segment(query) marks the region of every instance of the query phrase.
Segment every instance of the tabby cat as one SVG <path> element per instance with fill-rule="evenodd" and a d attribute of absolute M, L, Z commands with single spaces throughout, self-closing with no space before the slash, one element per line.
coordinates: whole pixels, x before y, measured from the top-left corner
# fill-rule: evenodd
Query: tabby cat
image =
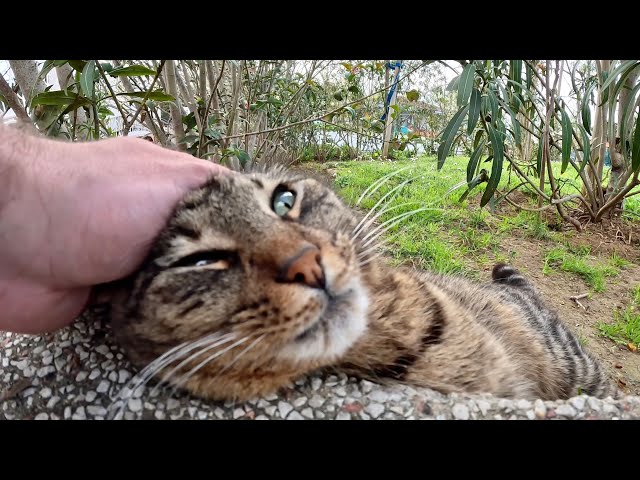
<path fill-rule="evenodd" d="M 514 267 L 495 265 L 491 282 L 479 283 L 460 277 L 439 275 L 410 268 L 391 266 L 376 254 L 377 236 L 385 230 L 370 219 L 366 222 L 320 182 L 281 169 L 247 174 L 220 175 L 185 197 L 157 241 L 144 265 L 126 281 L 112 302 L 112 324 L 117 339 L 135 365 L 144 367 L 141 379 L 157 378 L 201 397 L 242 401 L 271 393 L 310 372 L 327 366 L 375 381 L 396 381 L 444 392 L 486 392 L 502 397 L 559 399 L 583 393 L 601 397 L 618 395 L 616 388 L 594 358 L 589 355 L 553 310 L 547 307 L 532 285 Z"/>

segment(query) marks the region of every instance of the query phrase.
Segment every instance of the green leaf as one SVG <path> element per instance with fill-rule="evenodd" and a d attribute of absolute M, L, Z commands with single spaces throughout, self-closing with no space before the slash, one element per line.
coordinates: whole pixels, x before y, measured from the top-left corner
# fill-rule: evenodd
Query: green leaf
<path fill-rule="evenodd" d="M 509 78 L 517 85 L 514 87 L 514 91 L 518 94 L 520 93 L 520 86 L 522 70 L 522 60 L 510 60 L 510 69 Z"/>
<path fill-rule="evenodd" d="M 419 98 L 420 93 L 416 90 L 414 89 L 406 93 L 407 99 L 408 101 L 413 102 L 417 101 Z"/>
<path fill-rule="evenodd" d="M 80 84 L 81 90 L 86 97 L 90 98 L 94 98 L 95 88 L 95 60 L 91 60 L 86 63 L 82 71 L 80 78 Z"/>
<path fill-rule="evenodd" d="M 620 123 L 620 131 L 621 145 L 626 145 L 627 142 L 632 134 L 632 127 L 631 122 L 633 114 L 636 109 L 636 97 L 640 89 L 640 82 L 633 89 L 629 95 L 627 104 L 623 112 Z M 626 165 L 630 162 L 628 149 L 626 148 L 622 149 L 622 151 Z"/>
<path fill-rule="evenodd" d="M 337 92 L 332 96 L 338 101 L 342 101 L 343 99 L 342 93 L 341 92 Z"/>
<path fill-rule="evenodd" d="M 503 160 L 503 143 L 499 138 L 498 134 L 490 123 L 488 126 L 488 135 L 491 142 L 493 153 L 493 160 L 491 174 L 489 181 L 481 199 L 481 207 L 485 206 L 493 196 L 493 195 L 496 190 L 500 180 L 502 172 Z"/>
<path fill-rule="evenodd" d="M 197 123 L 195 117 L 195 113 L 191 112 L 191 113 L 182 116 L 182 124 L 183 122 L 185 132 L 189 132 L 190 130 L 194 129 Z"/>
<path fill-rule="evenodd" d="M 576 124 L 576 125 L 582 134 L 583 156 L 583 160 L 580 167 L 578 173 L 581 173 L 589 162 L 591 151 L 589 136 L 585 128 L 580 124 Z"/>
<path fill-rule="evenodd" d="M 175 101 L 175 97 L 171 95 L 167 94 L 160 90 L 150 92 L 148 99 L 160 102 L 166 102 Z M 119 96 L 128 96 L 142 99 L 146 96 L 147 92 L 143 91 L 136 91 L 134 92 L 129 92 L 117 94 Z"/>
<path fill-rule="evenodd" d="M 470 96 L 474 85 L 475 64 L 469 62 L 464 68 L 459 81 L 458 85 L 457 106 L 460 107 L 469 103 Z"/>
<path fill-rule="evenodd" d="M 494 91 L 490 85 L 487 91 L 487 99 L 489 106 L 491 110 L 491 123 L 496 123 L 498 116 L 498 105 L 497 98 Z"/>
<path fill-rule="evenodd" d="M 42 92 L 34 97 L 31 102 L 31 106 L 42 105 L 63 105 L 65 106 L 73 104 L 76 100 L 80 101 L 82 105 L 89 105 L 92 103 L 90 99 L 80 96 L 75 93 L 66 93 L 63 91 L 50 91 L 48 92 Z"/>
<path fill-rule="evenodd" d="M 542 170 L 543 142 L 541 139 L 538 143 L 537 155 L 536 162 L 536 166 L 537 176 L 539 179 Z"/>
<path fill-rule="evenodd" d="M 68 60 L 69 65 L 75 70 L 79 72 L 81 72 L 84 68 L 87 62 L 83 60 Z"/>
<path fill-rule="evenodd" d="M 130 65 L 132 66 L 121 67 L 112 69 L 109 73 L 110 76 L 116 77 L 125 76 L 129 77 L 136 76 L 144 76 L 155 75 L 157 72 L 154 70 L 142 65 Z"/>
<path fill-rule="evenodd" d="M 470 184 L 474 176 L 480 158 L 485 146 L 486 141 L 483 140 L 476 148 L 472 154 L 468 163 L 467 168 L 467 183 Z"/>
<path fill-rule="evenodd" d="M 356 112 L 353 108 L 349 106 L 345 106 L 342 110 L 344 110 L 348 112 L 351 116 L 352 120 L 356 118 Z"/>
<path fill-rule="evenodd" d="M 572 127 L 570 119 L 564 108 L 561 109 L 562 117 L 562 160 L 561 173 L 565 172 L 568 165 L 571 150 L 572 138 Z"/>
<path fill-rule="evenodd" d="M 587 88 L 582 99 L 581 112 L 582 119 L 583 125 L 587 132 L 591 135 L 591 122 L 590 99 L 591 93 L 596 86 L 596 82 L 591 82 Z"/>
<path fill-rule="evenodd" d="M 243 168 L 246 164 L 250 159 L 250 158 L 249 154 L 245 151 L 241 149 L 237 149 L 233 152 L 238 159 Z"/>
<path fill-rule="evenodd" d="M 204 134 L 208 137 L 214 140 L 218 140 L 218 139 L 222 138 L 222 131 L 221 133 L 218 129 L 208 128 L 204 130 Z"/>
<path fill-rule="evenodd" d="M 199 140 L 199 136 L 195 134 L 188 134 L 179 142 L 177 143 L 182 144 L 187 144 L 197 142 L 195 141 Z"/>
<path fill-rule="evenodd" d="M 113 116 L 114 114 L 111 110 L 106 107 L 102 106 L 100 108 L 99 106 L 98 112 L 100 115 L 109 116 Z"/>
<path fill-rule="evenodd" d="M 457 90 L 458 84 L 460 80 L 461 75 L 457 75 L 459 76 L 454 77 L 449 83 L 446 88 L 446 91 L 452 91 Z"/>
<path fill-rule="evenodd" d="M 479 144 L 479 143 L 483 136 L 484 132 L 483 130 L 478 130 L 475 136 L 473 145 L 475 150 Z"/>
<path fill-rule="evenodd" d="M 469 110 L 467 130 L 467 134 L 470 135 L 473 131 L 478 121 L 480 113 L 481 105 L 481 96 L 479 91 L 475 88 L 473 88 L 470 98 L 469 105 Z"/>
<path fill-rule="evenodd" d="M 632 146 L 632 168 L 634 172 L 640 167 L 640 115 L 637 116 L 635 130 L 634 132 Z"/>
<path fill-rule="evenodd" d="M 531 89 L 533 82 L 533 73 L 531 68 L 527 63 L 526 65 L 526 89 L 529 90 Z"/>
<path fill-rule="evenodd" d="M 639 65 L 640 65 L 640 61 L 636 60 L 628 60 L 623 62 L 610 73 L 607 78 L 603 83 L 602 88 L 604 90 L 617 80 L 618 75 L 623 74 L 618 83 L 622 83 L 630 73 Z"/>
<path fill-rule="evenodd" d="M 454 140 L 465 116 L 469 108 L 469 104 L 463 107 L 455 114 L 447 125 L 441 137 L 441 143 L 438 149 L 438 156 L 437 167 L 439 171 L 442 167 L 445 160 L 448 155 Z"/>
<path fill-rule="evenodd" d="M 521 141 L 521 129 L 520 124 L 515 114 L 509 107 L 505 102 L 501 102 L 502 106 L 505 110 L 505 111 L 510 114 L 514 137 L 516 145 L 520 150 L 522 148 Z"/>
<path fill-rule="evenodd" d="M 359 90 L 357 85 L 352 85 L 348 87 L 348 91 L 352 93 L 357 94 L 359 93 Z"/>

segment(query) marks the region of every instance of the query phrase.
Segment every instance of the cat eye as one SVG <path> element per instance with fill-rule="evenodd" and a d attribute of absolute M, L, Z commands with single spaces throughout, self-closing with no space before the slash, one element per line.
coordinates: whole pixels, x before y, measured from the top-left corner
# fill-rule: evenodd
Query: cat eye
<path fill-rule="evenodd" d="M 296 196 L 294 191 L 283 189 L 278 188 L 274 193 L 273 197 L 272 206 L 273 211 L 279 216 L 282 217 L 288 213 L 292 209 L 294 205 Z"/>
<path fill-rule="evenodd" d="M 215 270 L 226 270 L 230 268 L 237 256 L 235 252 L 219 250 L 211 250 L 209 251 L 203 251 L 194 253 L 182 258 L 170 265 L 170 268 L 181 267 L 202 267 L 206 266 Z"/>

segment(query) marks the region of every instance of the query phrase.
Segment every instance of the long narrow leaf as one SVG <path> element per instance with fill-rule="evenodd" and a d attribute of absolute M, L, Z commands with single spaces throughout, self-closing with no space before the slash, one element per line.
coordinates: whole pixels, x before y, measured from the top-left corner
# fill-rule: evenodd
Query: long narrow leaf
<path fill-rule="evenodd" d="M 591 122 L 590 99 L 591 93 L 596 86 L 596 82 L 592 82 L 588 86 L 582 99 L 581 109 L 583 125 L 587 132 L 591 135 Z"/>
<path fill-rule="evenodd" d="M 439 171 L 444 164 L 445 160 L 448 155 L 454 140 L 465 116 L 469 109 L 469 105 L 466 105 L 459 110 L 453 117 L 445 129 L 442 136 L 440 145 L 438 149 L 438 163 L 437 167 Z"/>
<path fill-rule="evenodd" d="M 460 107 L 469 103 L 469 99 L 473 88 L 475 72 L 475 64 L 469 62 L 464 68 L 459 81 L 458 85 L 457 106 Z"/>
<path fill-rule="evenodd" d="M 583 155 L 583 160 L 580 167 L 578 173 L 581 173 L 589 162 L 591 151 L 590 141 L 589 136 L 585 128 L 579 124 L 575 124 L 582 133 Z"/>
<path fill-rule="evenodd" d="M 564 108 L 561 110 L 562 116 L 562 160 L 561 173 L 565 172 L 568 165 L 569 160 L 571 151 L 572 137 L 572 127 L 570 119 Z"/>
<path fill-rule="evenodd" d="M 640 167 L 640 116 L 639 114 L 636 120 L 636 124 L 633 138 L 632 149 L 632 168 L 634 172 Z"/>
<path fill-rule="evenodd" d="M 484 149 L 486 142 L 483 140 L 474 151 L 471 156 L 467 166 L 467 183 L 470 184 L 475 174 L 479 160 Z"/>
<path fill-rule="evenodd" d="M 503 162 L 503 142 L 499 139 L 498 134 L 492 125 L 488 124 L 488 133 L 491 143 L 493 151 L 493 160 L 491 174 L 489 181 L 481 199 L 481 207 L 485 206 L 493 196 L 499 183 L 501 177 Z"/>
<path fill-rule="evenodd" d="M 95 78 L 95 60 L 89 60 L 85 65 L 80 76 L 80 86 L 83 93 L 86 97 L 90 98 L 94 98 L 95 84 L 94 82 Z"/>
<path fill-rule="evenodd" d="M 481 105 L 481 96 L 479 91 L 475 87 L 471 93 L 469 105 L 469 110 L 467 132 L 468 135 L 471 135 L 478 121 L 480 113 Z"/>

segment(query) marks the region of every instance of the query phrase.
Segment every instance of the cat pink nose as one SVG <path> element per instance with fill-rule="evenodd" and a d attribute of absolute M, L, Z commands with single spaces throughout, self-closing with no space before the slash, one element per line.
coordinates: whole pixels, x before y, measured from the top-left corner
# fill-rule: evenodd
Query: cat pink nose
<path fill-rule="evenodd" d="M 320 251 L 317 247 L 309 245 L 303 248 L 297 253 L 282 262 L 279 273 L 279 279 L 284 282 L 291 283 L 302 283 L 314 288 L 325 288 L 325 278 L 321 263 L 321 258 Z"/>

